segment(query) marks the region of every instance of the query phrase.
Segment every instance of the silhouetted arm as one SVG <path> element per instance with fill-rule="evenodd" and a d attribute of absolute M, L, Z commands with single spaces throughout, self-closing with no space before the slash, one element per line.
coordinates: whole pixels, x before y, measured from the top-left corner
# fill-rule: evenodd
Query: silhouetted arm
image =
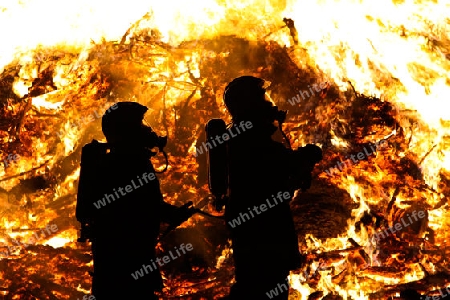
<path fill-rule="evenodd" d="M 163 222 L 168 223 L 172 223 L 176 217 L 179 213 L 178 211 L 178 207 L 170 204 L 166 202 L 161 199 L 160 203 L 161 219 Z"/>
<path fill-rule="evenodd" d="M 305 146 L 291 152 L 290 157 L 290 164 L 291 168 L 290 172 L 291 176 L 291 186 L 295 189 L 301 189 L 304 191 L 310 188 L 311 184 L 312 176 L 312 172 L 315 166 L 322 158 L 322 150 L 317 146 L 310 144 Z"/>

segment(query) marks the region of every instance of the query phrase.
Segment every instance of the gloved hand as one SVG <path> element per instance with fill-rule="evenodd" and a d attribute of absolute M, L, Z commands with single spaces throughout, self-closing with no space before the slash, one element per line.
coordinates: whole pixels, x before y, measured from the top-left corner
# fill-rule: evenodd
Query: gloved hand
<path fill-rule="evenodd" d="M 299 183 L 299 188 L 304 192 L 311 187 L 312 176 L 311 172 L 307 172 L 300 178 Z"/>
<path fill-rule="evenodd" d="M 312 176 L 311 174 L 313 170 L 315 165 L 322 159 L 322 152 L 321 148 L 312 144 L 308 144 L 304 147 L 302 147 L 294 151 L 293 155 L 293 159 L 292 166 L 294 168 L 293 173 L 294 188 L 301 188 L 303 192 L 310 188 L 311 184 Z"/>
<path fill-rule="evenodd" d="M 192 215 L 196 213 L 196 209 L 192 207 L 193 203 L 194 202 L 190 201 L 175 210 L 175 214 L 172 219 L 171 225 L 176 227 L 178 226 L 185 221 L 189 219 Z"/>

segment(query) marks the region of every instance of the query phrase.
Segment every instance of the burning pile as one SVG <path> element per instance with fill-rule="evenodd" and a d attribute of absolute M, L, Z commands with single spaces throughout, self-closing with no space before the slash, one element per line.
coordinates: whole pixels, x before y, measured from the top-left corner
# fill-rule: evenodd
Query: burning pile
<path fill-rule="evenodd" d="M 169 18 L 162 20 L 156 7 L 128 29 L 119 39 L 105 39 L 88 45 L 39 47 L 21 54 L 5 66 L 0 76 L 0 151 L 3 164 L 0 168 L 0 293 L 7 299 L 77 299 L 89 292 L 92 263 L 88 245 L 76 243 L 79 226 L 74 216 L 81 147 L 95 138 L 102 140 L 100 118 L 108 106 L 123 100 L 137 101 L 151 108 L 147 120 L 155 130 L 169 135 L 170 170 L 159 177 L 166 201 L 179 205 L 191 200 L 197 205 L 209 197 L 206 182 L 206 155 L 195 155 L 195 148 L 205 140 L 204 125 L 210 117 L 229 120 L 221 101 L 223 87 L 236 76 L 250 74 L 270 81 L 269 93 L 278 107 L 289 111 L 285 129 L 295 147 L 314 142 L 323 148 L 324 159 L 316 169 L 313 187 L 305 194 L 298 194 L 292 204 L 301 247 L 307 258 L 307 265 L 290 276 L 292 299 L 352 298 L 361 299 L 413 298 L 413 294 L 436 295 L 450 285 L 449 247 L 450 143 L 449 105 L 442 99 L 450 95 L 448 78 L 450 53 L 449 18 L 432 15 L 432 11 L 449 9 L 442 5 L 385 3 L 385 8 L 398 13 L 395 20 L 369 4 L 337 3 L 325 1 L 326 5 L 276 4 L 243 8 L 234 4 L 205 6 L 210 31 L 173 33 L 186 25 L 181 22 L 168 31 Z M 227 294 L 233 281 L 233 270 L 225 226 L 221 221 L 197 215 L 160 243 L 161 254 L 188 239 L 195 251 L 164 268 L 166 298 L 216 299 Z M 355 23 L 349 24 L 337 11 L 352 11 Z M 40 232 L 53 223 L 58 229 L 43 236 Z M 351 37 L 348 26 L 367 29 Z M 405 52 L 400 57 L 393 54 L 389 44 Z M 400 11 L 406 8 L 413 21 L 407 22 Z M 321 16 L 319 21 L 311 19 L 310 15 Z"/>

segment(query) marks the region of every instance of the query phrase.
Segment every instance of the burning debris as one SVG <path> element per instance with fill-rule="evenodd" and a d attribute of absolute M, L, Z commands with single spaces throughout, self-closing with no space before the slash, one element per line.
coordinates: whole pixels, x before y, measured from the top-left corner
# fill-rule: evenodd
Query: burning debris
<path fill-rule="evenodd" d="M 40 47 L 14 60 L 4 67 L 0 77 L 0 158 L 16 155 L 21 158 L 0 166 L 0 253 L 8 251 L 8 256 L 0 256 L 0 294 L 5 299 L 77 299 L 89 294 L 92 266 L 88 245 L 76 242 L 79 225 L 75 218 L 76 191 L 82 146 L 94 139 L 102 140 L 99 118 L 88 117 L 105 113 L 101 109 L 123 100 L 137 101 L 151 108 L 146 119 L 154 129 L 169 136 L 170 171 L 159 177 L 166 201 L 180 206 L 190 200 L 198 205 L 208 198 L 206 167 L 206 155 L 194 155 L 205 140 L 204 124 L 211 118 L 227 118 L 221 100 L 221 92 L 226 83 L 243 74 L 251 74 L 271 81 L 270 95 L 279 108 L 289 110 L 285 130 L 296 146 L 312 142 L 323 147 L 324 158 L 315 172 L 312 188 L 306 193 L 299 193 L 292 204 L 300 245 L 306 260 L 304 268 L 290 275 L 290 299 L 417 299 L 421 297 L 445 295 L 450 283 L 449 213 L 450 177 L 450 122 L 437 113 L 435 118 L 421 104 L 407 105 L 404 94 L 408 91 L 424 99 L 443 84 L 437 79 L 425 78 L 436 66 L 424 67 L 419 60 L 403 64 L 425 88 L 423 93 L 405 74 L 393 74 L 395 69 L 371 50 L 365 53 L 337 31 L 336 36 L 348 44 L 342 45 L 332 44 L 333 32 L 323 43 L 331 44 L 324 54 L 319 37 L 307 35 L 302 17 L 323 30 L 322 25 L 299 13 L 292 18 L 280 14 L 263 29 L 257 26 L 250 34 L 232 35 L 224 31 L 200 39 L 186 38 L 176 45 L 165 40 L 158 26 L 151 26 L 154 15 L 148 14 L 128 29 L 119 41 L 103 40 L 83 49 L 68 46 Z M 228 294 L 234 276 L 225 224 L 220 220 L 197 215 L 161 241 L 158 258 L 182 243 L 191 243 L 193 250 L 162 268 L 165 280 L 164 299 L 217 299 Z M 430 29 L 426 36 L 433 44 L 422 52 L 441 62 L 444 72 L 448 72 L 449 37 Z M 381 139 L 388 144 L 351 166 L 331 175 L 324 171 Z M 15 240 L 27 241 L 46 224 L 55 224 L 59 230 L 13 253 L 7 250 Z M 307 99 L 293 104 L 286 100 L 318 83 L 326 83 Z M 403 28 L 398 43 L 402 43 L 422 33 Z M 230 13 L 226 25 L 241 24 Z M 342 64 L 350 60 L 358 75 Z M 383 45 L 374 34 L 372 48 Z M 251 15 L 242 16 L 239 10 L 239 16 L 250 25 Z M 448 95 L 448 79 L 441 96 Z M 331 2 L 324 13 L 337 8 Z M 164 158 L 155 157 L 160 166 L 164 166 Z M 315 9 L 305 10 L 313 16 Z"/>

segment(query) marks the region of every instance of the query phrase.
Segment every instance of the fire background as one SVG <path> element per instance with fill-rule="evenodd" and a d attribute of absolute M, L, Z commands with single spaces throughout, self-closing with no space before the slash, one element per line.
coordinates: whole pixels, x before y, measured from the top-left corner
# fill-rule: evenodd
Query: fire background
<path fill-rule="evenodd" d="M 205 155 L 196 157 L 192 154 L 205 138 L 204 126 L 209 118 L 229 119 L 221 100 L 223 87 L 234 78 L 244 74 L 262 77 L 272 82 L 268 92 L 278 107 L 289 111 L 285 130 L 296 148 L 312 141 L 323 148 L 325 158 L 316 168 L 312 189 L 294 198 L 292 208 L 299 236 L 299 246 L 308 257 L 304 268 L 291 274 L 290 299 L 414 299 L 415 295 L 437 296 L 450 285 L 449 246 L 450 134 L 450 7 L 447 1 L 275 1 L 179 1 L 151 3 L 144 1 L 81 1 L 31 0 L 1 2 L 0 7 L 0 158 L 12 152 L 21 158 L 8 166 L 0 165 L 0 253 L 15 240 L 26 240 L 46 224 L 56 224 L 59 231 L 20 251 L 0 259 L 0 299 L 77 299 L 89 294 L 92 263 L 88 244 L 76 243 L 79 226 L 74 216 L 81 147 L 94 138 L 102 139 L 99 119 L 70 126 L 108 104 L 126 100 L 137 101 L 151 108 L 147 119 L 154 129 L 169 136 L 170 169 L 159 176 L 166 201 L 179 205 L 191 200 L 196 204 L 208 196 Z M 191 243 L 194 250 L 163 268 L 165 284 L 163 299 L 216 299 L 227 294 L 234 279 L 230 248 L 224 222 L 196 215 L 164 239 L 159 246 L 159 256 L 180 243 Z M 332 177 L 320 173 L 348 155 L 359 152 L 371 142 L 385 138 L 390 146 Z M 396 223 L 414 210 L 426 212 L 426 217 L 401 231 L 376 241 L 373 234 Z M 287 101 L 316 82 L 328 82 L 323 91 L 292 107 Z M 164 167 L 164 158 L 156 157 L 156 165 Z"/>

